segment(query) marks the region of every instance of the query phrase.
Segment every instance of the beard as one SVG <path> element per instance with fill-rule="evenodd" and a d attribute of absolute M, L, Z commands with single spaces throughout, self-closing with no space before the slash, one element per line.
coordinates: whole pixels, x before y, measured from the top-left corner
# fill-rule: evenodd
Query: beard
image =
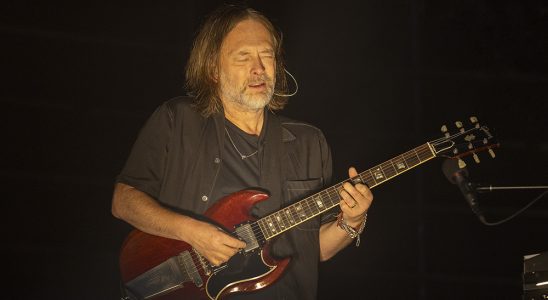
<path fill-rule="evenodd" d="M 220 78 L 220 95 L 227 100 L 248 109 L 253 110 L 261 109 L 268 105 L 272 98 L 274 90 L 274 82 L 268 75 L 264 74 L 252 78 L 248 78 L 239 88 L 237 82 L 233 81 L 221 71 Z M 251 85 L 261 84 L 265 83 L 265 90 L 258 92 L 252 92 L 248 90 L 248 86 Z"/>

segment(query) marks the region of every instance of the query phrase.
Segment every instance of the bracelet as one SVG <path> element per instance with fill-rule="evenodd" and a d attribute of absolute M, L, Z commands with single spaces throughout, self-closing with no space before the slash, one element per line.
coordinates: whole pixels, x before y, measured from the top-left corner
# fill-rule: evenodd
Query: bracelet
<path fill-rule="evenodd" d="M 347 224 L 343 217 L 342 212 L 340 212 L 337 217 L 337 226 L 344 230 L 349 236 L 352 239 L 356 238 L 356 247 L 358 247 L 360 243 L 360 235 L 364 230 L 367 219 L 367 213 L 364 213 L 364 219 L 357 230 L 351 226 Z"/>

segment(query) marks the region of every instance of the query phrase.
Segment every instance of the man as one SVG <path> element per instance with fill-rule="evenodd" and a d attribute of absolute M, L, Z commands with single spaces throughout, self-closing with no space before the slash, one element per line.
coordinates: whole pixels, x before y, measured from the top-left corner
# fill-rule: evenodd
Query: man
<path fill-rule="evenodd" d="M 246 246 L 245 242 L 230 235 L 198 217 L 220 198 L 242 189 L 260 187 L 269 191 L 271 198 L 256 205 L 251 212 L 260 218 L 323 187 L 331 178 L 331 158 L 328 146 L 320 130 L 308 124 L 287 119 L 272 113 L 284 107 L 286 88 L 280 36 L 268 19 L 255 10 L 234 6 L 222 6 L 209 16 L 195 40 L 187 67 L 187 87 L 194 96 L 176 98 L 166 102 L 157 109 L 142 129 L 123 170 L 118 177 L 113 197 L 112 214 L 144 232 L 188 243 L 215 267 L 221 265 Z M 318 263 L 331 257 L 349 244 L 364 228 L 366 212 L 372 201 L 372 194 L 365 185 L 345 183 L 340 192 L 340 214 L 337 222 L 328 216 L 313 218 L 282 234 L 273 242 L 271 251 L 276 257 L 292 256 L 290 265 L 280 278 L 272 284 L 255 292 L 234 295 L 242 299 L 316 299 Z M 357 175 L 355 168 L 349 168 L 350 178 Z"/>

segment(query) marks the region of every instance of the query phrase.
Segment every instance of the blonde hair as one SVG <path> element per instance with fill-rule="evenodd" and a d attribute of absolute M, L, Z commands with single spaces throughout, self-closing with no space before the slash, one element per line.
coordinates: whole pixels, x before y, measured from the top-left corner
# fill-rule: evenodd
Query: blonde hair
<path fill-rule="evenodd" d="M 202 115 L 207 116 L 222 111 L 222 104 L 218 92 L 218 84 L 215 73 L 218 68 L 222 43 L 230 31 L 241 21 L 251 19 L 261 22 L 271 34 L 275 53 L 276 63 L 275 94 L 287 95 L 287 82 L 284 65 L 281 35 L 264 15 L 253 9 L 234 5 L 223 5 L 210 14 L 202 25 L 194 41 L 186 68 L 186 78 L 185 87 L 190 95 L 194 97 L 194 106 Z M 267 107 L 273 111 L 283 109 L 287 102 L 287 97 L 274 95 Z"/>

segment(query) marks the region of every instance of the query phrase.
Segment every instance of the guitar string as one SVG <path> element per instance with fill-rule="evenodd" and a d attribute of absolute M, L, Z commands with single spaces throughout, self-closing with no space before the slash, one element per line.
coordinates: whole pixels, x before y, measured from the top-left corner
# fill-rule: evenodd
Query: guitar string
<path fill-rule="evenodd" d="M 413 160 L 418 159 L 417 163 L 412 165 L 412 168 L 429 159 L 435 157 L 427 143 L 418 147 L 381 164 L 372 169 L 380 169 L 384 176 L 382 180 L 379 183 L 372 174 L 368 175 L 364 173 L 372 170 L 370 169 L 359 174 L 358 175 L 362 181 L 365 174 L 366 178 L 365 182 L 374 182 L 373 186 L 375 186 L 410 169 L 408 161 L 413 157 Z M 256 221 L 257 223 L 270 217 L 271 222 L 276 231 L 273 233 L 270 227 L 268 233 L 273 235 L 267 237 L 259 225 L 253 226 L 254 233 L 262 232 L 266 239 L 278 234 L 278 228 L 281 229 L 280 232 L 287 230 L 286 225 L 282 223 L 283 227 L 271 220 L 273 219 L 279 222 L 278 218 L 283 222 L 291 222 L 279 211 L 274 213 Z M 301 207 L 304 212 L 305 219 L 312 215 L 316 215 L 328 210 L 319 208 L 315 205 L 310 206 L 310 201 L 314 196 L 323 198 L 320 194 L 321 192 L 304 199 L 296 203 L 305 204 L 307 205 Z M 339 197 L 337 189 L 343 186 L 341 183 L 323 191 L 329 196 L 328 200 L 333 204 L 332 195 Z M 393 162 L 395 160 L 400 160 L 405 164 L 405 168 L 400 173 L 395 168 Z M 386 170 L 390 165 L 395 171 L 391 173 Z M 300 221 L 288 227 L 300 224 Z M 389 177 L 385 175 L 389 173 Z M 301 217 L 297 214 L 301 220 L 302 221 Z"/>

